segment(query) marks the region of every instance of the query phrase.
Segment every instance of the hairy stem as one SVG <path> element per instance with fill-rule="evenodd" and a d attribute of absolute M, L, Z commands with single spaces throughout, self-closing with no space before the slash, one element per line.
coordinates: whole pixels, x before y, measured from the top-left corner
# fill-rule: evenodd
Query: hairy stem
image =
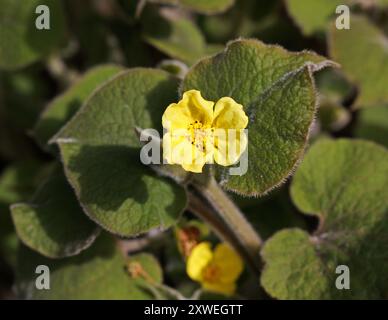
<path fill-rule="evenodd" d="M 239 209 L 229 198 L 214 179 L 212 178 L 205 183 L 191 182 L 187 187 L 189 195 L 189 209 L 198 216 L 209 223 L 215 233 L 222 239 L 230 244 L 245 260 L 251 269 L 258 275 L 261 269 L 261 262 L 259 252 L 261 247 L 262 241 L 260 237 L 245 218 Z"/>

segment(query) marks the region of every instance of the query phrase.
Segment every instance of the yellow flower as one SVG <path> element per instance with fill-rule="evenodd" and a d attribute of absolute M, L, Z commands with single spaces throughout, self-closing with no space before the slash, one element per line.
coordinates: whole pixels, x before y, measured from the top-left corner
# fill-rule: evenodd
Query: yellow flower
<path fill-rule="evenodd" d="M 220 99 L 215 103 L 204 99 L 199 91 L 195 90 L 191 90 L 184 93 L 182 99 L 177 103 L 173 103 L 168 106 L 163 115 L 162 120 L 163 127 L 167 130 L 163 138 L 163 155 L 169 164 L 180 164 L 186 171 L 197 172 L 201 172 L 205 163 L 213 163 L 213 160 L 217 163 L 224 166 L 228 166 L 236 163 L 246 148 L 247 144 L 247 139 L 244 130 L 248 124 L 248 118 L 245 113 L 242 106 L 229 97 L 224 97 Z"/>
<path fill-rule="evenodd" d="M 232 295 L 236 289 L 236 282 L 238 278 L 243 270 L 243 264 L 241 259 L 237 253 L 224 243 L 218 244 L 213 253 L 210 242 L 200 242 L 192 251 L 188 258 L 186 268 L 187 273 L 191 279 L 201 283 L 202 287 L 206 290 L 227 295 Z"/>

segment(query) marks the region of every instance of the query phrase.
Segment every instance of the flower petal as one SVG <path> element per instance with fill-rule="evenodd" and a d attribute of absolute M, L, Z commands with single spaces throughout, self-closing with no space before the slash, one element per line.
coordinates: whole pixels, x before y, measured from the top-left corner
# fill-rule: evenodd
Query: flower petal
<path fill-rule="evenodd" d="M 185 107 L 181 102 L 177 103 L 173 103 L 168 106 L 165 111 L 162 117 L 162 124 L 165 129 L 170 130 L 178 128 L 187 128 L 192 121 L 193 121 L 189 114 L 186 112 Z"/>
<path fill-rule="evenodd" d="M 214 135 L 214 158 L 215 162 L 221 165 L 225 166 L 229 166 L 237 162 L 242 154 L 245 150 L 247 146 L 247 137 L 244 130 L 236 130 L 228 129 L 230 130 L 220 129 L 216 129 Z"/>
<path fill-rule="evenodd" d="M 186 271 L 189 277 L 193 280 L 201 282 L 203 279 L 202 275 L 205 268 L 213 258 L 213 253 L 211 249 L 211 244 L 208 242 L 202 242 L 194 247 L 189 256 L 187 260 Z"/>
<path fill-rule="evenodd" d="M 214 110 L 214 115 L 213 126 L 214 128 L 233 129 L 243 129 L 247 127 L 248 123 L 248 118 L 243 109 L 243 105 L 239 104 L 229 97 L 224 97 L 217 101 Z"/>
<path fill-rule="evenodd" d="M 215 249 L 212 263 L 216 264 L 220 270 L 220 276 L 219 281 L 222 283 L 227 284 L 235 282 L 243 271 L 243 264 L 242 260 L 238 254 L 231 248 L 226 244 L 220 242 Z"/>
<path fill-rule="evenodd" d="M 188 124 L 198 121 L 203 125 L 208 126 L 212 125 L 213 117 L 213 110 L 214 102 L 205 100 L 201 95 L 201 93 L 197 90 L 189 90 L 183 94 L 182 99 L 177 103 L 170 104 L 165 111 L 163 115 L 162 120 L 163 127 L 169 130 L 177 128 L 186 128 L 190 125 Z"/>
<path fill-rule="evenodd" d="M 204 166 L 206 162 L 204 160 L 203 162 L 197 163 L 184 163 L 183 162 L 182 167 L 185 171 L 197 173 L 202 173 L 203 167 Z"/>
<path fill-rule="evenodd" d="M 213 159 L 213 147 L 212 145 L 205 149 L 206 153 L 202 150 L 199 149 L 194 145 L 190 143 L 190 132 L 185 129 L 178 129 L 173 131 L 165 133 L 163 137 L 163 157 L 167 160 L 168 164 L 179 164 L 187 171 L 198 173 L 202 172 L 203 166 L 207 163 L 212 163 Z"/>
<path fill-rule="evenodd" d="M 192 146 L 185 135 L 189 135 L 190 134 L 186 129 L 186 133 L 183 129 L 181 130 L 176 130 L 173 132 L 168 132 L 164 134 L 163 139 L 163 155 L 164 159 L 166 159 L 169 164 L 181 164 L 184 158 L 185 153 L 192 148 Z"/>

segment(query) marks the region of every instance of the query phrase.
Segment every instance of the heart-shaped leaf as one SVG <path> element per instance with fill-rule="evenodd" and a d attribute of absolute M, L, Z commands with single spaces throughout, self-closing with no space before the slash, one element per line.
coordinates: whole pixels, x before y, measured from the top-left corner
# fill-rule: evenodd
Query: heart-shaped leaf
<path fill-rule="evenodd" d="M 42 146 L 45 146 L 50 138 L 59 131 L 60 128 L 65 125 L 68 120 L 76 113 L 89 95 L 100 85 L 124 69 L 122 67 L 114 65 L 101 65 L 90 70 L 79 80 L 64 93 L 51 102 L 42 114 L 34 129 L 34 135 Z"/>
<path fill-rule="evenodd" d="M 222 97 L 229 96 L 242 105 L 250 117 L 248 128 L 249 132 L 248 143 L 248 171 L 242 176 L 228 174 L 229 168 L 217 167 L 219 177 L 224 186 L 228 189 L 247 195 L 255 195 L 262 194 L 283 182 L 290 174 L 303 154 L 309 130 L 316 111 L 316 94 L 312 77 L 312 72 L 333 63 L 322 57 L 310 52 L 291 53 L 278 46 L 269 46 L 255 40 L 238 40 L 230 43 L 225 51 L 213 57 L 202 60 L 189 71 L 184 80 L 182 92 L 192 89 L 200 90 L 205 99 L 216 101 Z"/>
<path fill-rule="evenodd" d="M 67 177 L 73 187 L 86 213 L 95 221 L 109 231 L 125 236 L 133 236 L 156 227 L 166 228 L 174 224 L 186 203 L 184 190 L 165 178 L 158 177 L 148 168 L 140 163 L 139 157 L 140 145 L 138 137 L 135 131 L 135 127 L 160 129 L 162 114 L 169 103 L 176 101 L 177 79 L 162 70 L 137 68 L 121 74 L 108 82 L 92 95 L 80 110 L 54 139 L 59 146 Z"/>
<path fill-rule="evenodd" d="M 224 11 L 230 7 L 234 4 L 235 0 L 151 0 L 152 2 L 166 4 L 173 4 L 181 6 L 190 10 L 196 11 L 200 13 L 209 14 L 213 14 L 218 13 Z"/>
<path fill-rule="evenodd" d="M 103 233 L 89 249 L 74 257 L 59 259 L 50 259 L 40 255 L 24 246 L 20 247 L 18 255 L 17 282 L 17 292 L 20 297 L 30 299 L 69 299 L 73 300 L 82 299 L 149 299 L 153 297 L 150 293 L 143 288 L 143 279 L 133 279 L 126 270 L 126 261 L 117 247 L 116 242 L 109 236 Z M 151 259 L 143 255 L 135 259 L 140 263 L 142 268 L 157 282 L 161 282 L 162 275 L 158 264 L 155 259 Z M 35 285 L 36 278 L 40 275 L 34 272 L 39 265 L 46 265 L 50 271 L 50 290 L 38 290 Z"/>
<path fill-rule="evenodd" d="M 4 69 L 11 70 L 23 67 L 40 59 L 48 54 L 63 43 L 65 27 L 63 10 L 61 1 L 53 0 L 31 0 L 27 1 L 21 0 L 0 0 L 0 64 L 0 69 Z M 35 25 L 36 19 L 43 13 L 34 13 L 39 5 L 46 5 L 49 9 L 49 29 L 45 29 L 39 30 Z"/>
<path fill-rule="evenodd" d="M 83 212 L 76 198 L 61 169 L 56 168 L 50 177 L 39 189 L 30 203 L 18 203 L 11 206 L 12 217 L 18 236 L 27 246 L 48 257 L 55 258 L 65 257 L 75 255 L 91 245 L 99 233 L 99 229 Z"/>
<path fill-rule="evenodd" d="M 351 28 L 348 30 L 339 30 L 332 24 L 329 36 L 329 42 L 330 52 L 333 59 L 341 64 L 343 70 L 350 80 L 359 87 L 359 95 L 356 101 L 356 108 L 388 104 L 388 50 L 387 52 L 388 41 L 387 37 L 375 26 L 364 17 L 353 15 L 351 17 Z"/>
<path fill-rule="evenodd" d="M 293 179 L 291 193 L 294 202 L 301 211 L 318 217 L 320 222 L 318 230 L 312 235 L 297 229 L 284 230 L 274 235 L 264 246 L 262 255 L 266 263 L 261 280 L 266 291 L 274 297 L 282 299 L 330 299 L 343 298 L 366 299 L 380 299 L 388 296 L 388 253 L 386 249 L 388 245 L 388 198 L 384 195 L 388 195 L 388 150 L 368 141 L 342 139 L 335 141 L 325 139 L 316 143 L 309 151 Z M 350 290 L 336 288 L 336 268 L 340 265 L 348 266 L 350 273 Z"/>

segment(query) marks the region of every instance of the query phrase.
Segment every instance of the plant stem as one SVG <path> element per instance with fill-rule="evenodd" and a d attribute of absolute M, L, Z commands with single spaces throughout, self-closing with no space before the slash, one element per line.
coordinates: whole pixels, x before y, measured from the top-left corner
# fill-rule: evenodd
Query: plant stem
<path fill-rule="evenodd" d="M 251 269 L 258 275 L 261 269 L 261 262 L 259 254 L 262 242 L 260 237 L 246 219 L 239 209 L 229 198 L 217 183 L 214 178 L 210 178 L 206 183 L 199 183 L 193 180 L 187 187 L 189 198 L 189 208 L 202 219 L 209 223 L 215 233 L 222 239 L 227 242 L 244 258 Z"/>

